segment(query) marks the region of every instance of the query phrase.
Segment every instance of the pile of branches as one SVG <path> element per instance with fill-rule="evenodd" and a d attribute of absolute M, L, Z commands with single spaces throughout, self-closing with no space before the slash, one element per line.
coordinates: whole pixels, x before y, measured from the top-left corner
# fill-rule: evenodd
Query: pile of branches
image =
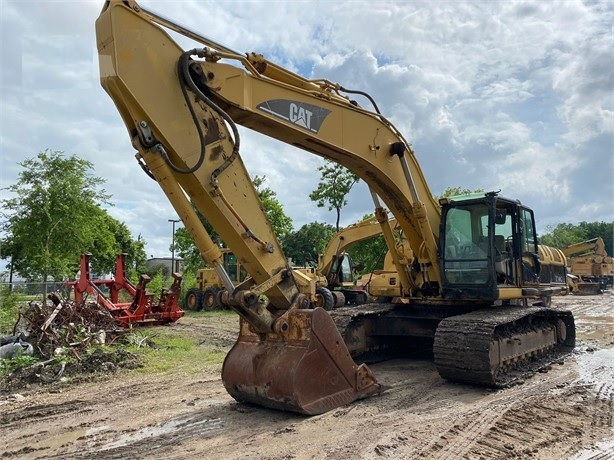
<path fill-rule="evenodd" d="M 15 391 L 33 383 L 44 384 L 67 381 L 64 377 L 70 377 L 70 382 L 88 380 L 101 371 L 105 373 L 112 372 L 120 368 L 135 368 L 141 365 L 139 357 L 128 351 L 122 346 L 112 346 L 131 343 L 130 336 L 134 335 L 130 329 L 120 327 L 109 311 L 95 303 L 87 302 L 77 304 L 73 301 L 62 299 L 55 293 L 48 296 L 52 303 L 47 306 L 31 302 L 26 311 L 22 312 L 13 332 L 15 344 L 26 345 L 37 362 L 26 367 L 17 367 L 0 381 L 0 391 Z"/>
<path fill-rule="evenodd" d="M 31 303 L 20 319 L 19 323 L 23 332 L 27 335 L 29 343 L 34 347 L 35 355 L 43 359 L 50 359 L 57 355 L 69 353 L 79 360 L 83 351 L 92 345 L 99 344 L 111 344 L 125 332 L 107 310 L 94 303 L 85 303 L 77 304 L 73 301 L 61 299 L 57 294 L 53 293 L 47 296 L 51 301 L 51 305 L 41 305 L 37 303 Z"/>

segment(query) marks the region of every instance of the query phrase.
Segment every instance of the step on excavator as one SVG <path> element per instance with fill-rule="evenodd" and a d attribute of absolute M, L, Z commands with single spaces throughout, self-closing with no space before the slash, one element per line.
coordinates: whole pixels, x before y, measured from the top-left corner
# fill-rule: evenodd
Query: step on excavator
<path fill-rule="evenodd" d="M 122 116 L 141 168 L 159 184 L 208 264 L 216 269 L 225 287 L 220 301 L 240 315 L 239 336 L 223 363 L 222 382 L 234 399 L 313 416 L 381 392 L 381 384 L 361 357 L 373 353 L 389 357 L 412 348 L 415 339 L 432 343 L 435 367 L 447 380 L 498 387 L 508 385 L 570 352 L 575 343 L 575 327 L 572 312 L 549 307 L 552 296 L 566 293 L 565 266 L 553 265 L 549 283 L 540 281 L 540 274 L 551 261 L 540 258 L 533 211 L 515 199 L 507 199 L 496 192 L 434 200 L 410 144 L 381 112 L 370 95 L 322 79 L 308 80 L 254 53 L 240 53 L 145 9 L 132 0 L 106 0 L 96 24 L 101 83 Z M 386 278 L 391 293 L 386 302 L 330 311 L 312 307 L 304 288 L 310 281 L 289 266 L 260 202 L 242 158 L 244 154 L 238 124 L 339 164 L 364 179 L 370 190 L 376 217 L 396 268 Z M 195 205 L 245 267 L 249 277 L 236 285 L 224 271 L 222 254 L 200 222 L 191 202 Z M 402 254 L 397 251 L 389 214 L 393 217 L 412 250 Z M 185 51 L 170 35 L 197 43 Z M 367 108 L 350 98 L 364 97 Z"/>

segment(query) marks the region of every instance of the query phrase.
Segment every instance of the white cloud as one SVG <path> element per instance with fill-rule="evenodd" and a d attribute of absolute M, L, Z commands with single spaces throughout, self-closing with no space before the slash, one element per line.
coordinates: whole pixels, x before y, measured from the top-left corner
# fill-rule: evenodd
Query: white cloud
<path fill-rule="evenodd" d="M 444 2 L 416 1 L 284 2 L 148 1 L 140 4 L 239 52 L 256 52 L 308 78 L 324 78 L 370 94 L 388 119 L 395 123 L 415 151 L 433 193 L 439 193 L 447 187 L 502 189 L 502 195 L 518 198 L 535 209 L 539 227 L 564 222 L 612 220 L 614 213 L 614 132 L 613 7 L 610 1 Z M 18 163 L 46 148 L 80 156 L 94 163 L 94 174 L 104 179 L 115 204 L 108 212 L 128 225 L 134 236 L 141 234 L 147 243 L 147 254 L 170 255 L 170 219 L 176 216 L 158 186 L 143 173 L 134 160 L 134 149 L 114 105 L 99 85 L 94 26 L 104 1 L 31 1 L 3 0 L 0 11 L 2 30 L 0 164 L 0 189 L 14 182 L 19 171 Z M 334 223 L 334 213 L 315 207 L 307 195 L 318 186 L 320 158 L 242 128 L 242 156 L 251 175 L 265 176 L 297 228 L 312 221 Z M 341 217 L 344 226 L 372 211 L 373 203 L 364 182 L 354 188 Z M 362 106 L 369 107 L 367 99 L 353 95 Z M 181 38 L 181 47 L 194 46 L 189 40 Z"/>

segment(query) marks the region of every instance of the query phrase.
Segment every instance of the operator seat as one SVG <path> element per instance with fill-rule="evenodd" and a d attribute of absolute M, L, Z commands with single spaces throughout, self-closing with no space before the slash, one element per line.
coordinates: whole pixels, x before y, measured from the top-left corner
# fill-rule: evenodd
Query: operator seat
<path fill-rule="evenodd" d="M 505 237 L 502 235 L 495 235 L 494 239 L 495 253 L 495 270 L 497 274 L 497 279 L 498 283 L 504 283 L 511 280 L 510 254 L 506 250 Z"/>

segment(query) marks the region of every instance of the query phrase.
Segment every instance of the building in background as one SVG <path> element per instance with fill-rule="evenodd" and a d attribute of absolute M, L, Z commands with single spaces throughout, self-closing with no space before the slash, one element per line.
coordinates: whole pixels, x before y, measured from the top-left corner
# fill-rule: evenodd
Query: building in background
<path fill-rule="evenodd" d="M 152 257 L 146 261 L 146 266 L 149 272 L 150 271 L 156 272 L 161 269 L 164 276 L 171 276 L 172 272 L 183 273 L 183 263 L 182 259 L 168 257 L 156 258 Z M 173 263 L 174 265 L 174 269 L 172 269 Z"/>

